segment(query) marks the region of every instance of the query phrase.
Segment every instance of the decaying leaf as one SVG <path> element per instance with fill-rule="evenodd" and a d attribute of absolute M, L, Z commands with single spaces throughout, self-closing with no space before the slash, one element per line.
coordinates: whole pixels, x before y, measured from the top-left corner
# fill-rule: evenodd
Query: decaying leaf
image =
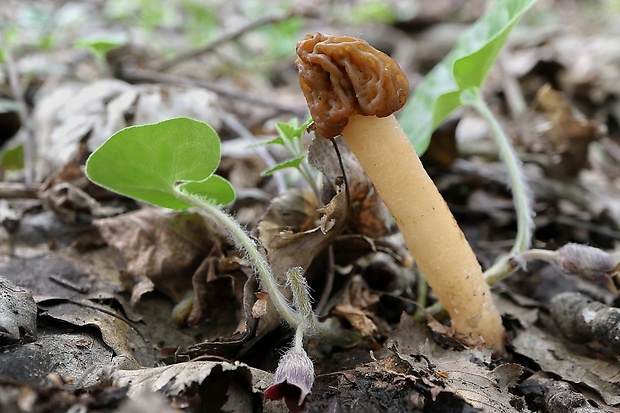
<path fill-rule="evenodd" d="M 542 135 L 549 146 L 547 150 L 550 156 L 550 164 L 546 166 L 549 174 L 554 177 L 565 178 L 575 177 L 578 173 L 588 165 L 588 145 L 603 136 L 606 131 L 602 125 L 588 119 L 574 107 L 563 93 L 552 89 L 550 85 L 545 85 L 537 93 L 537 106 L 549 116 L 550 124 L 546 132 Z"/>
<path fill-rule="evenodd" d="M 343 140 L 338 140 L 337 143 L 343 165 L 345 170 L 351 209 L 347 224 L 353 232 L 373 238 L 378 238 L 386 235 L 390 232 L 387 209 L 375 190 L 369 178 L 359 164 L 356 158 Z M 336 188 L 343 184 L 344 177 L 337 154 L 331 141 L 326 139 L 314 139 L 308 150 L 308 162 L 321 171 L 333 188 Z"/>
<path fill-rule="evenodd" d="M 37 312 L 36 305 L 31 292 L 14 284 L 14 283 L 0 275 L 0 346 L 32 341 L 36 340 L 37 324 L 36 326 Z"/>
<path fill-rule="evenodd" d="M 606 403 L 610 405 L 620 405 L 620 378 L 617 373 L 620 369 L 620 362 L 615 359 L 601 359 L 590 357 L 566 341 L 558 338 L 546 331 L 535 326 L 531 326 L 527 329 L 519 332 L 511 343 L 516 352 L 536 362 L 542 370 L 552 373 L 569 382 L 589 387 L 599 393 Z"/>
<path fill-rule="evenodd" d="M 249 265 L 241 262 L 237 257 L 207 257 L 194 273 L 192 280 L 193 290 L 195 297 L 191 311 L 188 316 L 187 321 L 188 325 L 197 325 L 206 319 L 210 319 L 222 310 L 230 305 L 231 300 L 238 302 L 241 306 L 244 292 L 243 287 L 248 277 L 248 275 L 240 269 Z"/>
<path fill-rule="evenodd" d="M 128 395 L 133 396 L 148 392 L 162 392 L 166 397 L 174 398 L 178 401 L 191 400 L 197 397 L 201 399 L 201 405 L 205 411 L 222 411 L 235 412 L 258 411 L 262 405 L 262 398 L 260 394 L 265 387 L 269 374 L 241 363 L 218 362 L 208 361 L 196 361 L 168 366 L 138 370 L 118 370 L 111 373 L 111 379 L 116 386 L 128 386 Z"/>
<path fill-rule="evenodd" d="M 51 173 L 61 168 L 74 158 L 80 147 L 80 143 L 87 142 L 89 152 L 98 147 L 112 134 L 127 126 L 156 122 L 175 117 L 186 116 L 205 121 L 217 129 L 221 123 L 216 113 L 217 95 L 204 89 L 193 87 L 158 85 L 132 85 L 116 79 L 101 79 L 88 84 L 66 83 L 57 87 L 50 93 L 42 96 L 33 113 L 33 120 L 37 152 L 37 178 L 40 182 Z"/>
<path fill-rule="evenodd" d="M 46 380 L 55 375 L 66 382 L 68 388 L 80 388 L 96 384 L 103 369 L 112 366 L 127 368 L 136 368 L 135 364 L 128 363 L 127 359 L 115 355 L 113 350 L 104 343 L 95 331 L 63 331 L 58 329 L 54 331 L 47 330 L 40 333 L 37 342 L 5 348 L 0 353 L 0 362 L 3 366 L 0 370 L 0 382 L 18 382 L 25 383 L 42 388 Z M 0 400 L 0 407 L 2 407 L 2 400 Z"/>
<path fill-rule="evenodd" d="M 410 364 L 420 377 L 420 381 L 438 389 L 438 392 L 450 392 L 460 397 L 472 406 L 486 412 L 520 412 L 515 406 L 525 403 L 507 390 L 515 382 L 524 370 L 518 365 L 509 365 L 498 370 L 490 367 L 491 355 L 490 351 L 469 350 L 457 351 L 442 348 L 435 344 L 425 327 L 413 324 L 410 317 L 403 316 L 400 325 L 393 338 L 396 344 L 391 351 L 402 360 Z"/>
<path fill-rule="evenodd" d="M 366 308 L 376 303 L 379 299 L 378 295 L 369 291 L 362 284 L 359 279 L 354 278 L 349 285 L 345 292 L 343 300 L 332 309 L 332 314 L 340 316 L 347 320 L 356 330 L 360 332 L 362 336 L 374 338 L 378 336 L 379 332 L 372 318 L 374 314 Z"/>
<path fill-rule="evenodd" d="M 37 304 L 44 311 L 44 315 L 54 320 L 61 321 L 80 327 L 94 327 L 100 332 L 104 343 L 112 349 L 118 364 L 134 367 L 153 365 L 156 361 L 152 346 L 148 343 L 134 324 L 121 315 L 110 308 L 88 300 L 73 300 L 51 297 L 38 297 Z"/>
<path fill-rule="evenodd" d="M 257 319 L 263 317 L 267 312 L 269 296 L 266 292 L 258 291 L 256 293 L 257 299 L 252 308 L 252 316 Z"/>
<path fill-rule="evenodd" d="M 544 400 L 547 413 L 602 413 L 603 411 L 590 405 L 583 394 L 573 391 L 568 383 L 549 379 L 541 382 L 545 392 Z"/>
<path fill-rule="evenodd" d="M 207 227 L 203 218 L 197 214 L 165 212 L 154 208 L 145 208 L 135 212 L 95 221 L 94 223 L 107 243 L 121 252 L 127 265 L 127 281 L 134 279 L 128 286 L 128 290 L 133 290 L 134 286 L 139 285 L 141 277 L 148 277 L 157 289 L 178 302 L 192 286 L 192 275 L 209 251 L 219 243 L 220 236 Z M 135 303 L 141 296 L 134 294 L 131 301 Z M 141 288 L 135 293 L 145 293 L 147 289 Z"/>

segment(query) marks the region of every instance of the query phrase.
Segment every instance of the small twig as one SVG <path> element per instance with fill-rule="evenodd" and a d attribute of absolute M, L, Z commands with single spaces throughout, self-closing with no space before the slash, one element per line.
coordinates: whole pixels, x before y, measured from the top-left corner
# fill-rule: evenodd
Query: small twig
<path fill-rule="evenodd" d="M 238 100 L 259 106 L 271 108 L 281 113 L 289 113 L 300 118 L 307 116 L 307 107 L 303 106 L 295 107 L 280 104 L 273 99 L 266 99 L 254 96 L 241 92 L 229 89 L 217 83 L 162 73 L 155 71 L 136 68 L 123 69 L 119 77 L 129 82 L 143 82 L 145 81 L 159 83 L 200 87 L 214 92 L 221 96 L 234 100 Z"/>
<path fill-rule="evenodd" d="M 75 305 L 81 306 L 95 310 L 101 312 L 119 320 L 123 322 L 133 329 L 144 342 L 148 343 L 149 341 L 138 328 L 135 327 L 131 321 L 124 317 L 111 310 L 105 309 L 94 303 L 89 303 L 84 300 L 75 299 L 67 298 L 66 297 L 58 300 L 62 300 Z"/>
<path fill-rule="evenodd" d="M 262 26 L 280 22 L 295 16 L 295 11 L 290 11 L 284 14 L 263 17 L 239 27 L 224 32 L 220 36 L 209 43 L 197 49 L 187 51 L 180 54 L 156 67 L 157 71 L 166 71 L 175 66 L 184 62 L 208 53 L 214 50 L 221 45 L 237 39 L 244 34 Z"/>
<path fill-rule="evenodd" d="M 88 287 L 75 283 L 57 274 L 51 274 L 47 277 L 54 282 L 64 287 L 80 293 L 84 294 L 88 293 L 89 289 Z"/>
<path fill-rule="evenodd" d="M 345 192 L 347 200 L 348 214 L 350 216 L 351 206 L 351 199 L 348 181 L 346 171 L 340 150 L 336 141 L 334 138 L 330 138 L 331 141 L 338 159 L 339 165 L 341 169 L 343 176 L 343 180 L 345 187 Z"/>

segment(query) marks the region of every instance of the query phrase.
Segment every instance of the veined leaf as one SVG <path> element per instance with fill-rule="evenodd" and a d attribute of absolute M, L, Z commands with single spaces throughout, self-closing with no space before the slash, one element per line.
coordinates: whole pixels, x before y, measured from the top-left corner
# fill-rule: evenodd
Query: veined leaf
<path fill-rule="evenodd" d="M 283 139 L 290 141 L 297 139 L 301 139 L 302 136 L 312 121 L 311 119 L 299 126 L 296 118 L 292 118 L 289 122 L 285 123 L 278 123 L 277 127 Z"/>
<path fill-rule="evenodd" d="M 446 119 L 451 112 L 463 105 L 461 94 L 467 90 L 480 88 L 506 41 L 511 30 L 536 0 L 498 0 L 484 15 L 461 36 L 454 49 L 428 74 L 416 90 L 413 96 L 399 114 L 400 124 L 420 156 L 427 148 L 433 131 Z"/>
<path fill-rule="evenodd" d="M 302 155 L 295 158 L 289 159 L 282 162 L 262 172 L 261 171 L 261 175 L 266 176 L 270 175 L 279 170 L 287 168 L 298 168 L 304 159 L 306 155 Z"/>
<path fill-rule="evenodd" d="M 234 190 L 227 180 L 214 174 L 220 160 L 220 141 L 216 132 L 206 123 L 187 118 L 176 118 L 153 124 L 128 127 L 116 133 L 91 155 L 86 164 L 86 174 L 90 180 L 103 187 L 126 196 L 171 209 L 187 209 L 190 205 L 176 198 L 173 189 L 178 185 L 186 192 L 202 197 L 216 204 L 228 204 L 234 199 Z"/>

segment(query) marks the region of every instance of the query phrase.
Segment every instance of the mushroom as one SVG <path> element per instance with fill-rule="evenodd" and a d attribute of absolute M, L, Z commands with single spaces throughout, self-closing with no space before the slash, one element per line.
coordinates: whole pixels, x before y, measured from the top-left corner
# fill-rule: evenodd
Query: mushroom
<path fill-rule="evenodd" d="M 318 135 L 330 139 L 340 134 L 355 155 L 393 216 L 417 265 L 438 298 L 449 313 L 456 336 L 498 351 L 502 351 L 505 336 L 501 318 L 492 300 L 490 289 L 484 279 L 480 264 L 443 198 L 425 170 L 413 147 L 392 114 L 404 105 L 409 91 L 409 85 L 405 75 L 396 62 L 361 39 L 347 36 L 336 36 L 317 33 L 308 35 L 297 44 L 297 66 L 301 88 L 307 101 Z"/>

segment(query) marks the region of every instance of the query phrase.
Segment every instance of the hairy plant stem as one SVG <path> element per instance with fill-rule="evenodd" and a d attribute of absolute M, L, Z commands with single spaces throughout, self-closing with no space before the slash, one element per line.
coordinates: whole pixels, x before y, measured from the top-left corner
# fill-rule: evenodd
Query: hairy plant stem
<path fill-rule="evenodd" d="M 310 298 L 309 286 L 305 278 L 302 274 L 302 267 L 292 267 L 287 272 L 287 284 L 291 289 L 293 297 L 293 303 L 295 308 L 301 317 L 303 322 L 299 325 L 304 327 L 305 332 L 308 334 L 312 334 L 316 333 L 317 326 L 319 323 L 315 314 L 312 308 L 312 304 Z"/>
<path fill-rule="evenodd" d="M 269 264 L 265 258 L 259 251 L 254 241 L 235 219 L 220 208 L 210 202 L 195 195 L 190 194 L 181 190 L 176 187 L 175 192 L 176 197 L 202 210 L 228 230 L 238 248 L 246 253 L 248 258 L 253 264 L 261 282 L 261 286 L 268 294 L 277 312 L 292 328 L 296 328 L 303 321 L 299 314 L 293 309 L 288 301 L 281 292 L 277 282 Z"/>
<path fill-rule="evenodd" d="M 304 332 L 305 332 L 303 327 L 304 326 L 300 325 L 296 328 L 295 332 L 294 341 L 293 343 L 295 350 L 301 351 L 305 351 L 303 345 Z"/>
<path fill-rule="evenodd" d="M 359 340 L 358 335 L 351 331 L 344 330 L 340 325 L 328 321 L 319 322 L 311 308 L 309 293 L 309 288 L 301 273 L 301 267 L 296 267 L 287 272 L 288 280 L 292 290 L 297 310 L 293 309 L 290 303 L 280 290 L 279 286 L 268 262 L 258 249 L 256 244 L 247 232 L 235 219 L 220 208 L 202 197 L 185 192 L 175 186 L 175 197 L 203 211 L 228 230 L 238 248 L 247 254 L 247 258 L 251 261 L 261 282 L 261 286 L 269 295 L 270 299 L 279 315 L 294 329 L 300 329 L 311 335 L 316 335 L 331 341 L 335 345 L 346 348 L 355 345 Z"/>
<path fill-rule="evenodd" d="M 494 115 L 482 97 L 479 89 L 465 91 L 462 96 L 463 102 L 477 110 L 490 127 L 493 136 L 498 146 L 500 156 L 506 166 L 513 196 L 513 200 L 517 216 L 517 234 L 513 246 L 508 255 L 500 257 L 493 265 L 484 272 L 485 279 L 489 285 L 494 285 L 514 272 L 515 268 L 509 262 L 509 258 L 530 248 L 533 231 L 533 213 L 531 196 L 529 187 L 523 173 L 522 165 L 511 143 Z"/>

